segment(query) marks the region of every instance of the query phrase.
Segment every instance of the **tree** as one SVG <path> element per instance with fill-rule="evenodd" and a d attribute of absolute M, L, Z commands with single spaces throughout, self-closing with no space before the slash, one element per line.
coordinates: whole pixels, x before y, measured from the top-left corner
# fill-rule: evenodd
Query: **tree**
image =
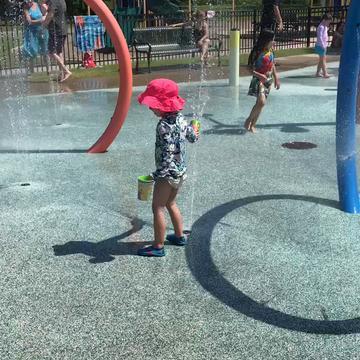
<path fill-rule="evenodd" d="M 148 3 L 149 9 L 156 14 L 172 14 L 176 13 L 180 11 L 180 6 L 182 2 L 183 1 L 177 0 L 149 0 Z"/>

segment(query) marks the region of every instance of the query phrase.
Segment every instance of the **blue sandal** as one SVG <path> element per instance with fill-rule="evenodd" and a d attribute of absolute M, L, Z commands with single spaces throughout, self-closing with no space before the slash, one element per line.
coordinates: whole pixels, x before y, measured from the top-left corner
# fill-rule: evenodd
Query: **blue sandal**
<path fill-rule="evenodd" d="M 178 246 L 183 246 L 187 245 L 188 242 L 186 236 L 177 237 L 175 234 L 171 234 L 166 236 L 166 239 L 171 243 Z"/>
<path fill-rule="evenodd" d="M 137 254 L 140 256 L 153 257 L 161 257 L 165 256 L 165 252 L 164 247 L 160 248 L 156 248 L 152 246 L 148 246 L 138 250 Z"/>

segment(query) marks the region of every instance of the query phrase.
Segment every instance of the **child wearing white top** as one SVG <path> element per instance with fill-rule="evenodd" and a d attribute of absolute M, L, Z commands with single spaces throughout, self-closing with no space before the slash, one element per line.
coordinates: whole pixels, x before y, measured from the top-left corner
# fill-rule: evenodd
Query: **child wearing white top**
<path fill-rule="evenodd" d="M 328 33 L 329 27 L 332 21 L 332 16 L 329 14 L 324 14 L 319 25 L 317 29 L 317 40 L 315 48 L 315 52 L 319 55 L 319 60 L 316 75 L 316 77 L 320 77 L 329 78 L 330 76 L 327 71 L 326 58 L 326 53 L 328 41 Z"/>

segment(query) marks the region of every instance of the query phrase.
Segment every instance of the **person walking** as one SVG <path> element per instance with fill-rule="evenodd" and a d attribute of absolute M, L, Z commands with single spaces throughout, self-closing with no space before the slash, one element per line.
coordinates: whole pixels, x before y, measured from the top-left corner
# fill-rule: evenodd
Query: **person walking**
<path fill-rule="evenodd" d="M 273 48 L 274 32 L 270 30 L 263 30 L 250 57 L 251 58 L 250 65 L 253 77 L 250 84 L 248 95 L 253 96 L 257 98 L 256 102 L 244 124 L 245 129 L 253 133 L 256 133 L 256 125 L 260 115 L 266 103 L 267 98 L 269 95 L 273 82 L 275 87 L 278 91 L 280 88 L 280 80 L 276 70 Z"/>
<path fill-rule="evenodd" d="M 68 68 L 64 65 L 63 49 L 67 33 L 66 14 L 66 9 L 67 11 L 65 0 L 48 0 L 47 3 L 48 8 L 48 12 L 44 21 L 43 26 L 47 27 L 49 32 L 49 40 L 48 45 L 50 56 L 56 61 L 58 65 L 60 70 L 60 74 L 58 78 L 59 82 L 63 82 L 67 80 L 72 74 Z"/>
<path fill-rule="evenodd" d="M 319 55 L 319 60 L 317 69 L 316 76 L 317 77 L 329 78 L 330 76 L 327 71 L 326 56 L 327 49 L 328 43 L 328 35 L 329 27 L 332 21 L 332 16 L 329 14 L 324 14 L 321 20 L 321 22 L 317 28 L 317 40 L 315 48 L 315 52 Z"/>

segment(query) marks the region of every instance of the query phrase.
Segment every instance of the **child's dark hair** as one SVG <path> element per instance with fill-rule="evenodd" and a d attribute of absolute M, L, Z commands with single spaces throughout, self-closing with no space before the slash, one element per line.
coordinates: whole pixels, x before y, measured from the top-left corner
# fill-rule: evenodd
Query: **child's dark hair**
<path fill-rule="evenodd" d="M 252 68 L 258 57 L 265 47 L 269 42 L 274 40 L 275 35 L 274 31 L 273 31 L 269 29 L 263 29 L 260 34 L 257 41 L 250 54 L 248 60 L 248 65 L 251 69 Z"/>
<path fill-rule="evenodd" d="M 327 13 L 326 13 L 322 16 L 321 21 L 333 21 L 333 18 L 331 14 Z"/>

